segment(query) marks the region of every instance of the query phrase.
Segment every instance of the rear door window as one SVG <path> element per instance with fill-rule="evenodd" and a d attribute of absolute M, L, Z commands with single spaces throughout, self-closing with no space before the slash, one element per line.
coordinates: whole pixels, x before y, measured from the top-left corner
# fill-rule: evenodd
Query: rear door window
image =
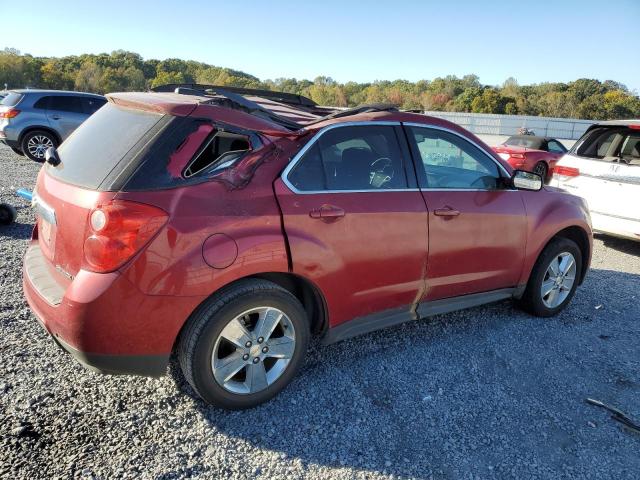
<path fill-rule="evenodd" d="M 49 98 L 48 107 L 46 107 L 50 110 L 75 113 L 84 113 L 84 109 L 79 97 L 69 95 L 67 96 L 52 96 Z"/>
<path fill-rule="evenodd" d="M 44 165 L 48 174 L 65 182 L 91 189 L 98 189 L 112 171 L 123 161 L 134 158 L 149 140 L 156 127 L 164 118 L 162 114 L 118 107 L 112 104 L 107 104 L 88 119 L 64 142 L 57 149 L 62 164 L 55 167 L 49 164 Z M 57 97 L 61 98 L 75 98 L 73 97 Z M 110 189 L 107 184 L 104 189 Z"/>
<path fill-rule="evenodd" d="M 51 98 L 50 96 L 45 96 L 40 98 L 35 102 L 33 108 L 38 109 L 44 110 L 48 109 L 49 103 L 49 102 Z"/>

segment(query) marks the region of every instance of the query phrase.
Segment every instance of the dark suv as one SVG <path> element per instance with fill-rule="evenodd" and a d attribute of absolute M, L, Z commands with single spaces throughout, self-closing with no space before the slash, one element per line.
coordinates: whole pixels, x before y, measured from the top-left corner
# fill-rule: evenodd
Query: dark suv
<path fill-rule="evenodd" d="M 194 86 L 167 93 L 118 93 L 56 150 L 50 149 L 36 184 L 37 224 L 24 260 L 24 293 L 33 311 L 59 345 L 87 366 L 108 373 L 163 375 L 171 355 L 176 355 L 187 380 L 206 401 L 228 408 L 249 408 L 272 397 L 290 381 L 303 362 L 311 334 L 331 343 L 384 327 L 511 297 L 533 315 L 552 316 L 567 306 L 586 273 L 591 257 L 591 226 L 585 201 L 543 184 L 538 174 L 515 171 L 477 137 L 449 122 L 376 104 L 331 114 L 301 96 Z"/>
<path fill-rule="evenodd" d="M 46 149 L 52 146 L 56 147 L 63 141 L 83 122 L 107 102 L 103 96 L 88 93 L 48 90 L 38 90 L 24 89 L 9 91 L 0 103 L 0 140 L 12 148 L 16 153 L 25 155 L 35 161 L 43 161 Z"/>

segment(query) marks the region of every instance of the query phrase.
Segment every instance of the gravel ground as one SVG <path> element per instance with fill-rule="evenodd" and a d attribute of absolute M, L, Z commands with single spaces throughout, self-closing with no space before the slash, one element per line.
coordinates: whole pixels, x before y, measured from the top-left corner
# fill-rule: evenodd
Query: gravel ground
<path fill-rule="evenodd" d="M 39 167 L 0 146 L 0 199 L 19 206 L 18 224 L 0 228 L 0 478 L 189 478 L 528 478 L 638 478 L 640 474 L 640 435 L 623 429 L 604 411 L 586 404 L 585 397 L 595 397 L 616 406 L 640 420 L 640 244 L 597 237 L 592 270 L 570 307 L 555 319 L 543 320 L 521 313 L 507 302 L 416 322 L 326 347 L 313 345 L 304 369 L 291 386 L 272 402 L 251 411 L 230 413 L 212 408 L 183 393 L 170 376 L 158 379 L 101 376 L 84 370 L 49 339 L 27 307 L 21 292 L 21 260 L 34 218 L 26 203 L 11 194 L 14 187 L 32 187 Z"/>

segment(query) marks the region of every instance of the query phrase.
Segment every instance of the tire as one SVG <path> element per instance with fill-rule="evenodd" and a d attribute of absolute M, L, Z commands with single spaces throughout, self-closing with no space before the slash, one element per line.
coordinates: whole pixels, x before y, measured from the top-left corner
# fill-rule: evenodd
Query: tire
<path fill-rule="evenodd" d="M 533 269 L 523 296 L 519 302 L 522 308 L 533 315 L 541 317 L 551 317 L 563 310 L 569 303 L 575 294 L 582 272 L 582 253 L 577 244 L 571 240 L 564 238 L 555 238 L 546 246 L 540 255 Z M 562 268 L 562 262 L 568 255 L 572 256 L 574 268 L 568 267 L 563 282 L 558 276 L 554 282 L 552 271 L 552 260 L 560 272 Z M 553 283 L 554 287 L 547 295 L 542 292 L 546 292 Z M 570 287 L 567 282 L 573 275 L 573 280 Z M 556 281 L 560 281 L 561 285 L 557 286 Z"/>
<path fill-rule="evenodd" d="M 251 408 L 271 399 L 289 384 L 304 362 L 309 340 L 309 323 L 303 306 L 291 293 L 271 282 L 248 278 L 222 290 L 199 307 L 188 320 L 179 339 L 177 354 L 181 370 L 186 380 L 201 398 L 212 405 L 231 410 Z M 268 323 L 262 318 L 281 318 L 269 336 L 259 337 L 260 332 L 267 332 L 259 327 Z M 280 350 L 284 345 L 288 358 L 271 356 L 278 350 L 278 355 L 284 355 Z M 227 338 L 236 337 L 233 344 Z M 244 365 L 237 371 L 237 365 Z M 254 378 L 263 380 L 253 382 Z M 215 368 L 217 362 L 220 368 Z"/>
<path fill-rule="evenodd" d="M 23 137 L 21 143 L 21 150 L 29 159 L 39 162 L 44 162 L 45 158 L 44 154 L 47 148 L 51 146 L 56 147 L 58 146 L 57 138 L 50 132 L 42 130 L 33 130 L 26 133 Z"/>
<path fill-rule="evenodd" d="M 10 225 L 16 220 L 17 216 L 17 212 L 15 208 L 11 205 L 2 203 L 0 206 L 0 225 Z"/>
<path fill-rule="evenodd" d="M 10 147 L 12 151 L 16 154 L 21 156 L 25 156 L 25 155 L 22 151 L 22 150 L 12 147 Z"/>
<path fill-rule="evenodd" d="M 533 173 L 535 173 L 541 176 L 542 178 L 543 184 L 547 184 L 548 167 L 546 163 L 541 161 L 536 164 L 533 169 Z"/>

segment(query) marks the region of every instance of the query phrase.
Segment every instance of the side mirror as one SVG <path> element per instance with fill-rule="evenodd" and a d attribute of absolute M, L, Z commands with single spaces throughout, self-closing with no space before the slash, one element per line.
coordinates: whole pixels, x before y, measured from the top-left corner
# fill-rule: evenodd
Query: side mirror
<path fill-rule="evenodd" d="M 541 190 L 543 185 L 543 181 L 541 176 L 537 174 L 520 170 L 516 170 L 512 177 L 512 184 L 516 189 L 533 191 L 537 191 Z"/>
<path fill-rule="evenodd" d="M 45 152 L 45 161 L 53 166 L 58 166 L 61 162 L 56 149 L 55 147 L 49 147 Z"/>

